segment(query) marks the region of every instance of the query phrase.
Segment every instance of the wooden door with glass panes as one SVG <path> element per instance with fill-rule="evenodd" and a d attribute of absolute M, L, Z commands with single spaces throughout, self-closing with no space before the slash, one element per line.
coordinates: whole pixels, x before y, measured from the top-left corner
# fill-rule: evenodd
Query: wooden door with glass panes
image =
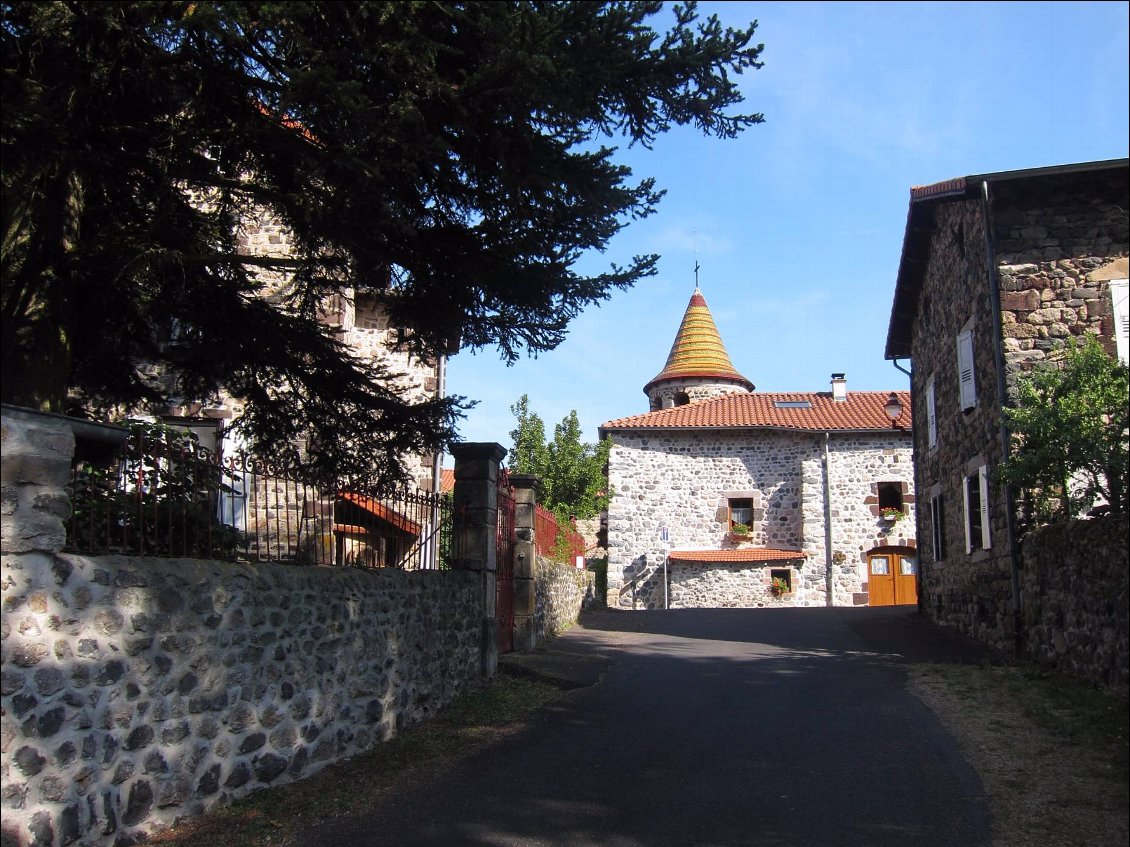
<path fill-rule="evenodd" d="M 914 556 L 903 553 L 891 556 L 898 563 L 894 577 L 894 604 L 899 605 L 917 604 L 916 578 L 917 564 Z"/>
<path fill-rule="evenodd" d="M 871 553 L 868 557 L 868 602 L 870 606 L 908 605 L 917 603 L 916 585 L 916 559 L 911 553 L 888 549 Z"/>
<path fill-rule="evenodd" d="M 894 554 L 884 552 L 871 554 L 868 558 L 868 583 L 869 605 L 874 606 L 894 605 L 895 599 L 894 564 L 893 566 Z"/>

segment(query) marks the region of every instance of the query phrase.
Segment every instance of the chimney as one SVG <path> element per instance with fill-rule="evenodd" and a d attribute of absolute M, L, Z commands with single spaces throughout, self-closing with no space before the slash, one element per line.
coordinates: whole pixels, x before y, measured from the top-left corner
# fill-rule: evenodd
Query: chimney
<path fill-rule="evenodd" d="M 844 373 L 833 373 L 831 376 L 832 394 L 833 400 L 837 402 L 842 402 L 846 401 L 846 378 Z"/>

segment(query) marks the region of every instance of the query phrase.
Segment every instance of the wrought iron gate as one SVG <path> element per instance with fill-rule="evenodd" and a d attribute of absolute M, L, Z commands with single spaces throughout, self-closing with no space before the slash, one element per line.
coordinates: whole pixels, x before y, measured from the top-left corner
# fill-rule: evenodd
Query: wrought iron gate
<path fill-rule="evenodd" d="M 514 618 L 513 609 L 513 586 L 514 582 L 513 553 L 515 534 L 515 501 L 506 470 L 502 470 L 499 477 L 497 503 L 498 501 L 496 572 L 496 613 L 498 625 L 498 649 L 500 653 L 512 651 Z"/>

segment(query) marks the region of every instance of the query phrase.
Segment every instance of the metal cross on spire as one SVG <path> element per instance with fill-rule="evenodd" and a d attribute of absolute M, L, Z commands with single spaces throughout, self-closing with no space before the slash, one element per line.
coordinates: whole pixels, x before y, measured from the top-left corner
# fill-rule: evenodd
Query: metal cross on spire
<path fill-rule="evenodd" d="M 700 265 L 698 259 L 698 247 L 697 228 L 694 232 L 694 239 L 695 261 L 694 271 L 695 281 L 695 289 L 699 290 L 699 275 Z"/>

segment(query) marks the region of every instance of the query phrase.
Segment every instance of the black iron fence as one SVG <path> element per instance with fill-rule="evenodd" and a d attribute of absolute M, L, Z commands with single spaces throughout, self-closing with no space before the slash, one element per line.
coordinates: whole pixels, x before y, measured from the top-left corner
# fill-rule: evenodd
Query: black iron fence
<path fill-rule="evenodd" d="M 192 434 L 159 427 L 134 427 L 116 461 L 107 467 L 81 463 L 74 470 L 71 488 L 72 510 L 66 549 L 77 553 L 202 558 L 226 560 L 289 562 L 298 564 L 423 569 L 448 567 L 453 555 L 452 506 L 450 495 L 418 491 L 380 492 L 358 483 L 316 483 L 283 465 L 245 454 L 219 456 L 202 447 Z"/>

